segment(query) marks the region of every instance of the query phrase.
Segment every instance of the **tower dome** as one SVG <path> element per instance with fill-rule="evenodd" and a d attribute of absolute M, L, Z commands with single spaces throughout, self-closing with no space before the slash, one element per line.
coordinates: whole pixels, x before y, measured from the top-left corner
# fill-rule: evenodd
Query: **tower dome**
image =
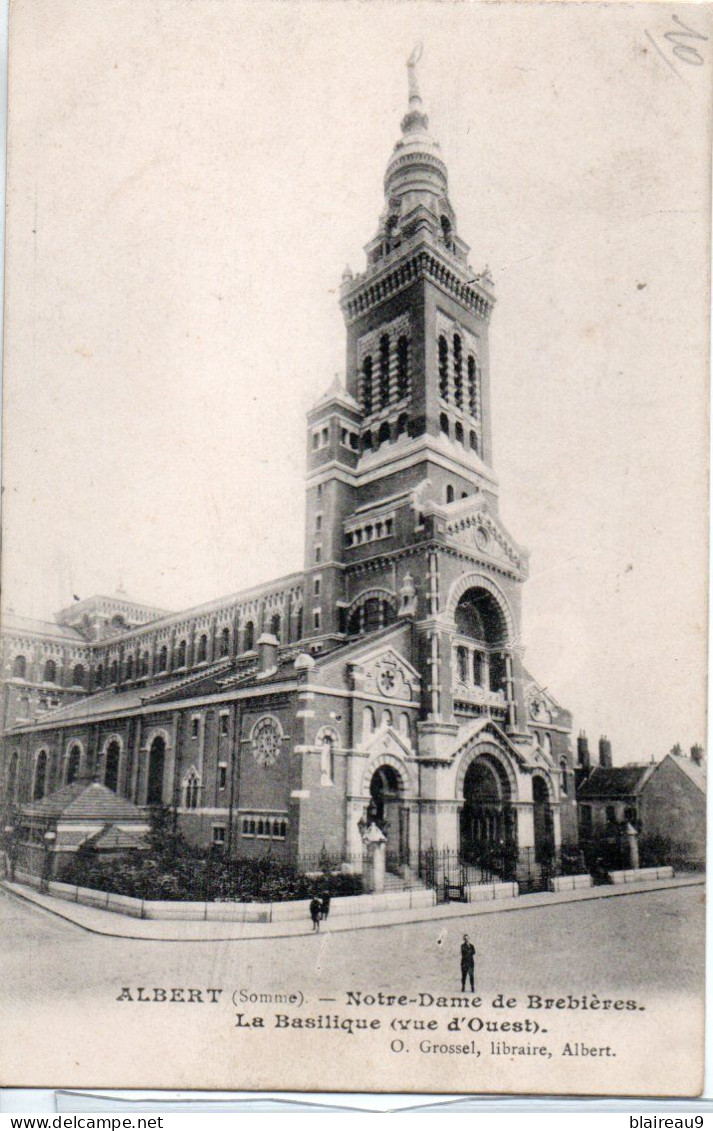
<path fill-rule="evenodd" d="M 408 110 L 401 123 L 402 136 L 397 142 L 387 167 L 384 184 L 387 198 L 409 194 L 427 195 L 436 198 L 447 194 L 447 169 L 440 153 L 440 146 L 430 135 L 428 127 L 428 117 L 423 108 L 416 67 L 422 53 L 420 44 L 412 53 L 407 63 L 409 97 Z"/>

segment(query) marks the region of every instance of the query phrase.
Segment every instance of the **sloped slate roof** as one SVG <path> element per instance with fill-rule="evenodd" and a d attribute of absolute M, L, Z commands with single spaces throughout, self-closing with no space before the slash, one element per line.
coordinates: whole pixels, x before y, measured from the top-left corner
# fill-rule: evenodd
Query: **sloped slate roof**
<path fill-rule="evenodd" d="M 667 757 L 705 794 L 707 782 L 705 769 L 694 762 L 689 758 L 684 756 L 669 754 Z"/>
<path fill-rule="evenodd" d="M 2 616 L 2 630 L 4 634 L 39 635 L 74 642 L 87 643 L 86 639 L 76 630 L 65 625 L 33 618 L 21 616 L 11 612 L 4 612 Z"/>
<path fill-rule="evenodd" d="M 22 807 L 22 815 L 52 820 L 63 819 L 81 819 L 111 821 L 145 821 L 145 816 L 139 808 L 129 801 L 119 796 L 102 784 L 84 780 L 71 783 L 37 801 Z"/>
<path fill-rule="evenodd" d="M 127 850 L 132 849 L 146 849 L 148 845 L 142 834 L 129 832 L 114 825 L 106 825 L 104 828 L 86 838 L 83 844 L 100 850 L 115 849 Z"/>
<path fill-rule="evenodd" d="M 624 798 L 637 794 L 654 769 L 651 764 L 642 766 L 610 767 L 596 767 L 578 790 L 578 799 L 611 798 Z"/>

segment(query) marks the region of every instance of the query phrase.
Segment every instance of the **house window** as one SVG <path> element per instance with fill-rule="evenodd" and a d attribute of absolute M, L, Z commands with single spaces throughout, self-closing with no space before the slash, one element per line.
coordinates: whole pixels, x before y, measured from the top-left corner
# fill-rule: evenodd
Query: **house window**
<path fill-rule="evenodd" d="M 321 545 L 316 545 L 314 548 L 314 559 L 316 564 L 320 564 L 322 560 L 322 549 Z"/>
<path fill-rule="evenodd" d="M 221 762 L 218 766 L 218 790 L 225 790 L 227 786 L 227 764 Z"/>
<path fill-rule="evenodd" d="M 200 731 L 200 717 L 196 716 L 191 719 L 191 735 L 193 739 L 198 738 Z"/>
<path fill-rule="evenodd" d="M 315 630 L 319 630 L 321 626 L 321 610 L 315 609 L 313 613 L 313 626 Z"/>
<path fill-rule="evenodd" d="M 446 503 L 449 504 L 453 502 L 455 497 L 454 489 L 452 485 L 447 485 L 446 492 Z"/>
<path fill-rule="evenodd" d="M 225 836 L 226 830 L 224 825 L 213 825 L 213 844 L 217 846 L 224 847 L 226 838 Z"/>
<path fill-rule="evenodd" d="M 607 823 L 612 824 L 616 822 L 616 811 L 614 806 L 608 805 L 606 808 L 606 819 Z"/>
<path fill-rule="evenodd" d="M 229 732 L 229 714 L 220 714 L 220 732 L 221 736 L 227 736 Z"/>
<path fill-rule="evenodd" d="M 321 580 L 319 577 L 315 577 L 313 583 L 313 593 L 315 597 L 319 597 L 320 593 Z"/>
<path fill-rule="evenodd" d="M 315 517 L 315 532 L 319 534 L 322 530 L 322 515 L 318 513 Z"/>

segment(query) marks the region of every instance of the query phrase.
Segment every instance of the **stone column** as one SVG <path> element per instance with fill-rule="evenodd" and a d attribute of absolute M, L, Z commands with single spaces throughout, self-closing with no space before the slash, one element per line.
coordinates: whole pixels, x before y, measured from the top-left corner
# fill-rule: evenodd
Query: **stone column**
<path fill-rule="evenodd" d="M 639 864 L 638 831 L 629 823 L 627 823 L 625 831 L 629 864 L 629 869 L 639 869 Z"/>

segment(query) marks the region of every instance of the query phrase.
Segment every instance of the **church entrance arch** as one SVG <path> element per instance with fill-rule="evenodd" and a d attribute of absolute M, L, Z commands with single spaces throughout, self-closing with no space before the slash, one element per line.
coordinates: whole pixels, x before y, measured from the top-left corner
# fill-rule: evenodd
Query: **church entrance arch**
<path fill-rule="evenodd" d="M 511 804 L 510 786 L 506 774 L 494 759 L 482 754 L 473 760 L 467 770 L 463 782 L 463 803 L 460 813 L 460 854 L 464 863 L 502 874 L 507 868 L 508 858 L 516 844 L 515 814 Z"/>
<path fill-rule="evenodd" d="M 161 805 L 163 801 L 163 785 L 166 749 L 166 742 L 164 736 L 158 735 L 153 739 L 149 750 L 146 805 Z"/>
<path fill-rule="evenodd" d="M 392 765 L 384 764 L 377 768 L 372 775 L 369 788 L 370 798 L 367 813 L 369 821 L 375 823 L 387 837 L 386 850 L 387 869 L 395 869 L 408 862 L 409 842 L 409 812 L 404 803 L 404 784 L 398 772 Z"/>

